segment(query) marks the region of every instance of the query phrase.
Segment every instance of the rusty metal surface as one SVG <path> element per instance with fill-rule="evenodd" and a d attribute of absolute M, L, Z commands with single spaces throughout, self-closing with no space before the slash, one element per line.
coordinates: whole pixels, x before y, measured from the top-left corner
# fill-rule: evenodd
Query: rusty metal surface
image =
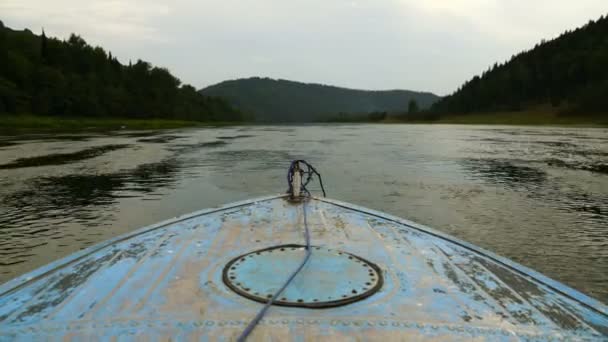
<path fill-rule="evenodd" d="M 101 339 L 132 340 L 146 339 L 165 340 L 229 340 L 237 337 L 262 304 L 234 293 L 222 280 L 222 272 L 226 264 L 241 254 L 282 244 L 302 243 L 302 208 L 279 197 L 271 197 L 192 214 L 117 238 L 46 266 L 0 286 L 0 340 L 78 340 Z M 608 311 L 606 306 L 576 291 L 512 262 L 445 235 L 408 221 L 336 201 L 316 199 L 309 203 L 308 220 L 313 245 L 352 253 L 378 265 L 384 277 L 383 287 L 372 296 L 348 305 L 326 309 L 273 306 L 251 336 L 251 340 L 307 340 L 362 339 L 409 340 L 416 339 L 443 340 L 481 339 L 486 340 L 604 340 L 608 338 Z"/>

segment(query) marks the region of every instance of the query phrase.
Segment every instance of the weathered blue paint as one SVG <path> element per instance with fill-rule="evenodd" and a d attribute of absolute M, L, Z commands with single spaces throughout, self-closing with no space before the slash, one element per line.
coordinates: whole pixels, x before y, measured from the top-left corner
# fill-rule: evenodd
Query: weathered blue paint
<path fill-rule="evenodd" d="M 383 279 L 380 268 L 370 262 L 349 253 L 324 247 L 312 246 L 310 259 L 296 275 L 293 281 L 293 286 L 288 286 L 273 303 L 279 305 L 314 308 L 324 308 L 349 304 L 355 301 L 368 297 L 381 288 Z M 282 245 L 267 249 L 257 250 L 237 257 L 225 266 L 223 273 L 223 281 L 232 289 L 245 297 L 265 303 L 285 285 L 285 273 L 298 268 L 306 253 L 306 246 L 295 245 Z"/>
<path fill-rule="evenodd" d="M 141 338 L 191 340 L 235 339 L 263 305 L 233 292 L 222 280 L 223 267 L 238 255 L 278 245 L 303 243 L 302 208 L 284 200 L 282 196 L 273 196 L 195 213 L 161 223 L 111 240 L 50 264 L 0 286 L 0 340 L 80 340 L 99 339 L 135 340 Z M 313 245 L 355 254 L 379 266 L 385 280 L 378 292 L 360 301 L 343 306 L 326 309 L 273 307 L 251 336 L 252 340 L 283 339 L 321 340 L 345 338 L 402 340 L 415 339 L 457 340 L 474 338 L 494 340 L 608 340 L 608 309 L 605 305 L 536 272 L 467 243 L 415 223 L 371 210 L 327 199 L 313 199 L 308 205 L 308 221 Z M 303 296 L 302 286 L 311 287 L 306 278 L 295 278 L 287 293 Z M 337 269 L 331 269 L 338 276 L 345 276 Z"/>

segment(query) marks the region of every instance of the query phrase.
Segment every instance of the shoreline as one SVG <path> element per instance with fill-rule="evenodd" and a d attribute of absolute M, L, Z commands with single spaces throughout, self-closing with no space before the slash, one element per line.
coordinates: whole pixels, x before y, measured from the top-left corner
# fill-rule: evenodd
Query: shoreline
<path fill-rule="evenodd" d="M 61 117 L 26 115 L 0 115 L 0 132 L 4 133 L 9 132 L 34 131 L 46 132 L 65 131 L 94 131 L 119 130 L 123 129 L 130 130 L 147 130 L 170 129 L 194 127 L 225 126 L 229 126 L 239 124 L 245 124 L 240 122 L 208 122 L 152 118 L 150 119 L 118 118 Z"/>
<path fill-rule="evenodd" d="M 472 114 L 442 117 L 434 120 L 426 119 L 410 119 L 391 117 L 381 121 L 337 121 L 315 122 L 235 122 L 209 121 L 210 122 L 165 119 L 102 118 L 78 117 L 65 118 L 28 115 L 0 115 L 0 134 L 7 133 L 34 132 L 58 132 L 128 130 L 153 130 L 204 127 L 217 127 L 241 125 L 314 125 L 325 124 L 329 125 L 342 124 L 383 124 L 392 125 L 396 124 L 415 125 L 480 125 L 497 126 L 501 125 L 510 126 L 545 126 L 580 128 L 603 128 L 608 127 L 608 119 L 596 117 L 560 117 L 553 115 L 526 115 L 526 113 L 496 113 L 492 114 Z"/>
<path fill-rule="evenodd" d="M 416 118 L 398 117 L 388 118 L 388 121 L 392 121 L 404 123 L 441 124 L 485 125 L 505 125 L 528 126 L 555 126 L 578 127 L 604 127 L 608 126 L 608 114 L 598 115 L 560 115 L 554 111 L 543 108 L 537 108 L 520 111 L 487 112 L 464 114 L 447 114 L 434 118 Z"/>

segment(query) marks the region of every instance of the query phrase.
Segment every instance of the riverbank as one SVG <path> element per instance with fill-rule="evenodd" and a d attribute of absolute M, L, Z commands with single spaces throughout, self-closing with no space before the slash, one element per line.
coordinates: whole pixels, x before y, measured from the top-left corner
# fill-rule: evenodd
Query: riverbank
<path fill-rule="evenodd" d="M 89 130 L 107 130 L 128 129 L 132 130 L 157 129 L 170 129 L 201 126 L 228 126 L 236 123 L 226 122 L 208 122 L 162 119 L 142 119 L 120 118 L 88 118 L 78 117 L 66 118 L 26 115 L 14 115 L 6 116 L 0 115 L 0 130 L 7 131 L 28 131 L 32 130 L 41 131 L 66 131 Z"/>
<path fill-rule="evenodd" d="M 604 126 L 608 126 L 608 115 L 560 115 L 553 111 L 538 109 L 529 109 L 531 110 L 517 111 L 491 112 L 481 113 L 444 115 L 437 117 L 426 118 L 419 116 L 415 118 L 399 117 L 390 118 L 385 121 L 388 123 L 412 123 L 435 124 L 448 124 L 503 125 L 520 125 L 543 126 L 581 126 L 585 127 Z"/>

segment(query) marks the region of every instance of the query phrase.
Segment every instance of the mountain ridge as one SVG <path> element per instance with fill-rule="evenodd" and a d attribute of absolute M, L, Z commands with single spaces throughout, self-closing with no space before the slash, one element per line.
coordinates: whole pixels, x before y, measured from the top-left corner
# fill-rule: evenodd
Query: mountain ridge
<path fill-rule="evenodd" d="M 199 90 L 202 95 L 222 97 L 238 109 L 253 116 L 256 121 L 300 122 L 321 121 L 330 121 L 338 117 L 361 118 L 366 117 L 372 113 L 398 113 L 406 111 L 411 100 L 415 100 L 420 108 L 427 108 L 441 97 L 432 93 L 398 89 L 382 90 L 369 90 L 348 88 L 317 83 L 308 83 L 282 79 L 276 79 L 265 77 L 250 77 L 224 81 Z"/>

